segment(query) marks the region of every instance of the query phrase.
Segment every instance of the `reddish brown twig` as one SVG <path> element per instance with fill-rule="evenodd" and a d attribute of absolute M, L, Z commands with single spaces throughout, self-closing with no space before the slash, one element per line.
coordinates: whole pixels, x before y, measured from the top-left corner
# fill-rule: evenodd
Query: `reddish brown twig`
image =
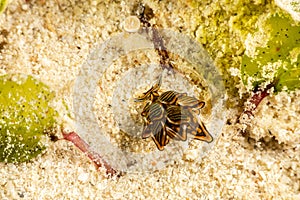
<path fill-rule="evenodd" d="M 172 64 L 170 59 L 169 56 L 168 51 L 167 51 L 162 38 L 159 33 L 157 26 L 158 25 L 153 25 L 152 28 L 152 40 L 155 48 L 157 52 L 160 57 L 160 65 L 162 69 L 167 69 L 168 71 L 172 71 L 174 68 L 173 64 Z"/>
<path fill-rule="evenodd" d="M 274 88 L 274 84 L 270 83 L 272 84 L 267 85 L 267 87 L 263 89 L 257 89 L 251 97 L 248 102 L 249 102 L 250 106 L 246 107 L 246 108 L 241 116 L 243 116 L 243 114 L 247 114 L 249 117 L 254 115 L 253 112 L 258 106 L 265 97 L 269 96 L 269 91 L 273 86 Z"/>
<path fill-rule="evenodd" d="M 73 131 L 68 133 L 67 133 L 64 131 L 62 131 L 63 137 L 63 139 L 67 140 L 71 142 L 89 157 L 95 164 L 97 168 L 103 167 L 106 169 L 106 173 L 111 176 L 116 174 L 117 173 L 116 170 L 113 169 L 99 154 L 91 150 L 88 144 L 82 139 L 81 139 L 79 135 Z"/>
<path fill-rule="evenodd" d="M 147 5 L 140 4 L 136 6 L 140 9 L 139 10 L 138 16 L 140 20 L 144 27 L 146 27 L 147 34 L 149 34 L 152 39 L 153 44 L 154 48 L 157 52 L 160 58 L 160 65 L 163 70 L 166 69 L 169 71 L 173 71 L 174 67 L 172 63 L 167 50 L 165 46 L 164 41 L 162 37 L 159 32 L 158 27 L 156 24 L 150 25 L 152 24 L 148 21 L 155 16 L 154 15 L 153 10 Z"/>

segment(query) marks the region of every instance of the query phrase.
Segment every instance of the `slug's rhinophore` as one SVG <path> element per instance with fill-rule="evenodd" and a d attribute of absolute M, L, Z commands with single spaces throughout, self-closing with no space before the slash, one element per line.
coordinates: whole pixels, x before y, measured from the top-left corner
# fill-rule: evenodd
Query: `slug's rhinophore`
<path fill-rule="evenodd" d="M 204 141 L 209 143 L 213 141 L 213 139 L 202 122 L 196 117 L 200 114 L 200 109 L 204 107 L 205 103 L 193 97 L 189 96 L 185 93 L 180 93 L 173 91 L 167 91 L 160 94 L 157 92 L 160 88 L 162 80 L 161 76 L 158 82 L 154 85 L 140 97 L 135 99 L 136 102 L 148 101 L 141 114 L 144 119 L 144 129 L 142 135 L 143 139 L 151 137 L 160 151 L 169 143 L 169 138 L 177 140 L 186 141 L 187 137 L 187 134 L 191 134 L 196 139 Z"/>

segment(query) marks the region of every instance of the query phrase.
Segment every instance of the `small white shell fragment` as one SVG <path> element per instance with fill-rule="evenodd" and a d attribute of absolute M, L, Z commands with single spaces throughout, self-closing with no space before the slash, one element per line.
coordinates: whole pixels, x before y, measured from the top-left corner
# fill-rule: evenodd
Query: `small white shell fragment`
<path fill-rule="evenodd" d="M 86 183 L 89 177 L 89 174 L 87 173 L 81 173 L 80 175 L 79 173 L 78 180 L 81 181 L 82 183 Z"/>
<path fill-rule="evenodd" d="M 133 33 L 133 32 L 137 32 L 139 30 L 140 26 L 140 21 L 137 16 L 130 16 L 126 18 L 124 22 L 124 29 L 125 31 Z"/>
<path fill-rule="evenodd" d="M 199 155 L 198 150 L 196 149 L 192 149 L 194 150 L 190 150 L 185 153 L 183 158 L 187 161 L 194 161 Z"/>

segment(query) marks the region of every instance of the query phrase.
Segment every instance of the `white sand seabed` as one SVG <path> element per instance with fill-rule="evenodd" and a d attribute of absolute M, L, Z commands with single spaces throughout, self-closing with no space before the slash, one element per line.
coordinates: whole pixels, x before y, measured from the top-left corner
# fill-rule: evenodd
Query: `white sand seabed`
<path fill-rule="evenodd" d="M 193 140 L 185 152 L 160 170 L 131 172 L 119 178 L 106 178 L 104 169 L 97 170 L 93 164 L 86 156 L 70 143 L 62 140 L 54 143 L 50 143 L 46 153 L 28 163 L 14 164 L 0 163 L 0 199 L 300 199 L 300 148 L 299 144 L 300 132 L 300 95 L 298 90 L 290 94 L 284 93 L 264 99 L 255 115 L 246 128 L 248 134 L 241 134 L 245 126 L 236 122 L 241 110 L 236 107 L 226 108 L 227 121 L 214 144 L 204 157 L 200 158 L 200 147 L 205 143 Z M 92 51 L 103 42 L 124 31 L 122 27 L 123 21 L 132 14 L 133 2 L 117 1 L 45 1 L 41 0 L 28 2 L 17 0 L 10 3 L 6 11 L 0 15 L 0 32 L 8 31 L 8 35 L 0 34 L 0 42 L 7 42 L 0 51 L 0 74 L 15 73 L 32 74 L 57 92 L 58 97 L 65 99 L 69 107 L 73 110 L 73 88 L 78 74 Z M 133 140 L 119 133 L 116 121 L 123 121 L 122 110 L 117 113 L 120 119 L 115 120 L 113 110 L 106 104 L 111 104 L 116 95 L 130 98 L 118 91 L 130 70 L 142 68 L 151 63 L 157 64 L 158 58 L 154 51 L 149 50 L 137 55 L 128 54 L 127 57 L 116 60 L 96 82 L 99 86 L 98 91 L 104 93 L 106 98 L 98 92 L 94 105 L 87 105 L 95 109 L 95 115 L 99 117 L 97 122 L 103 130 L 109 129 L 112 136 L 112 143 L 117 144 L 124 141 L 124 149 L 137 152 L 154 150 L 156 145 L 150 140 Z M 192 2 L 187 3 L 172 1 L 144 1 L 155 11 L 155 18 L 151 21 L 165 28 L 188 35 L 192 34 L 198 25 L 196 20 L 202 11 L 208 13 L 210 8 L 217 1 L 207 2 L 206 10 L 191 7 Z M 178 75 L 172 82 L 185 81 L 188 88 L 166 82 L 162 89 L 176 89 L 185 91 L 196 96 L 204 92 L 203 88 L 194 87 L 188 78 L 184 79 Z M 135 106 L 129 105 L 127 114 L 137 120 L 142 105 Z M 155 77 L 151 79 L 143 79 L 144 84 L 139 86 L 134 95 L 145 90 L 155 82 Z M 203 113 L 203 118 L 213 115 L 207 111 Z M 175 59 L 176 63 L 185 63 L 181 59 Z M 120 102 L 111 105 L 117 107 Z M 136 75 L 142 78 L 142 73 Z"/>

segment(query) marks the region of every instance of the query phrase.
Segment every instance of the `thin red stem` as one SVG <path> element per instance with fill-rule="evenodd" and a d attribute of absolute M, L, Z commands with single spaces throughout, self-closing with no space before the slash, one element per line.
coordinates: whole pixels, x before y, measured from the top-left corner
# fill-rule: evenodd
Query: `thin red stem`
<path fill-rule="evenodd" d="M 252 105 L 243 112 L 249 116 L 252 115 L 253 117 L 253 112 L 258 106 L 265 97 L 269 96 L 270 92 L 269 94 L 269 89 L 273 87 L 274 86 L 273 84 L 269 84 L 266 88 L 262 90 L 260 89 L 256 91 L 250 99 L 249 102 Z"/>
<path fill-rule="evenodd" d="M 68 133 L 62 131 L 63 137 L 64 139 L 69 141 L 71 142 L 83 152 L 94 162 L 97 167 L 98 168 L 103 167 L 106 169 L 106 173 L 109 175 L 114 175 L 117 173 L 101 156 L 101 155 L 91 150 L 88 144 L 82 139 L 81 139 L 79 135 L 73 131 Z"/>

